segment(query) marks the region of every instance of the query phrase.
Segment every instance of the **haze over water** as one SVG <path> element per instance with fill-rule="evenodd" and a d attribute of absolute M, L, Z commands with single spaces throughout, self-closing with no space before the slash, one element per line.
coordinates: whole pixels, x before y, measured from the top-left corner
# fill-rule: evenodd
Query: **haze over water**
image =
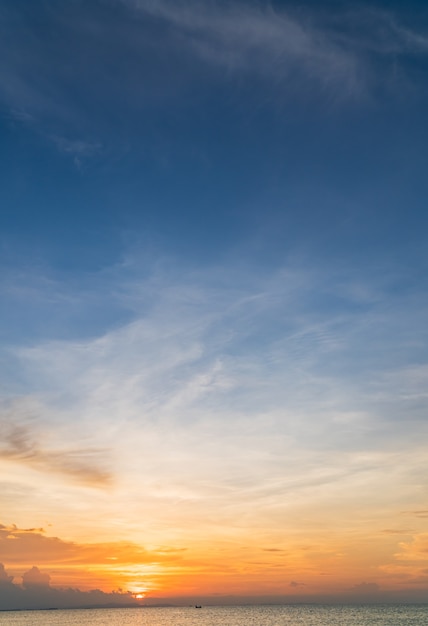
<path fill-rule="evenodd" d="M 308 606 L 204 607 L 198 610 L 192 607 L 178 608 L 111 609 L 52 611 L 26 611 L 14 613 L 0 613 L 0 626 L 103 626 L 107 625 L 112 626 L 421 626 L 428 621 L 428 606 L 333 606 Z"/>

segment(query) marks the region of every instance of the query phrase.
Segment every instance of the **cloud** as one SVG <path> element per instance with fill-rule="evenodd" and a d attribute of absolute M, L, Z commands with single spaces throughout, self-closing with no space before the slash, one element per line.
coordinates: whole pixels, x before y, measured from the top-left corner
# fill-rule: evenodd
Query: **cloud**
<path fill-rule="evenodd" d="M 4 566 L 1 562 L 0 565 L 0 585 L 7 584 L 11 583 L 13 580 L 13 576 L 9 576 L 6 571 Z"/>
<path fill-rule="evenodd" d="M 273 552 L 282 553 L 285 552 L 281 549 L 277 548 L 263 548 L 264 551 L 269 552 Z"/>
<path fill-rule="evenodd" d="M 23 585 L 24 589 L 44 587 L 49 587 L 50 581 L 50 577 L 48 574 L 40 572 L 39 567 L 33 566 L 30 570 L 24 573 L 22 577 Z"/>
<path fill-rule="evenodd" d="M 77 482 L 91 486 L 104 487 L 108 486 L 112 479 L 111 473 L 105 468 L 106 460 L 106 451 L 92 448 L 72 450 L 64 441 L 58 449 L 46 448 L 42 440 L 49 441 L 52 437 L 51 433 L 41 427 L 37 412 L 42 409 L 37 402 L 30 409 L 29 402 L 14 403 L 0 413 L 0 427 L 2 438 L 0 445 L 0 461 L 22 464 L 43 472 L 65 475 Z M 27 412 L 29 410 L 36 411 L 36 415 L 29 418 Z"/>
<path fill-rule="evenodd" d="M 409 561 L 413 566 L 415 561 L 427 561 L 428 547 L 428 533 L 421 533 L 413 536 L 411 542 L 404 542 L 400 543 L 400 552 L 394 556 L 400 561 Z"/>
<path fill-rule="evenodd" d="M 405 515 L 409 515 L 417 517 L 415 518 L 420 518 L 425 519 L 423 518 L 428 518 L 428 510 L 418 510 L 414 511 L 408 511 L 402 513 Z"/>
<path fill-rule="evenodd" d="M 356 584 L 352 589 L 353 592 L 366 594 L 367 593 L 371 594 L 372 593 L 377 593 L 379 590 L 379 586 L 377 583 L 371 582 L 369 583 L 365 582 L 361 582 L 363 583 Z"/>
<path fill-rule="evenodd" d="M 182 101 L 183 94 L 200 92 L 201 81 L 212 79 L 234 88 L 253 84 L 254 79 L 263 82 L 264 101 L 282 103 L 299 93 L 324 93 L 328 100 L 360 99 L 397 72 L 397 56 L 402 56 L 403 69 L 408 61 L 405 54 L 426 55 L 428 38 L 425 34 L 400 23 L 400 15 L 361 8 L 339 12 L 332 18 L 322 11 L 304 7 L 298 12 L 267 2 L 231 2 L 185 1 L 117 0 L 113 2 L 100 1 L 85 5 L 81 3 L 44 7 L 36 21 L 31 10 L 20 11 L 10 6 L 4 13 L 3 40 L 0 58 L 7 59 L 0 67 L 3 106 L 17 122 L 28 124 L 53 142 L 61 153 L 73 156 L 77 161 L 100 154 L 109 155 L 108 144 L 117 129 L 126 130 L 129 118 L 134 133 L 142 111 L 157 109 L 161 103 Z M 390 67 L 378 67 L 379 58 L 388 60 Z M 46 32 L 55 33 L 56 38 L 46 37 Z M 402 69 L 402 82 L 407 73 Z"/>
<path fill-rule="evenodd" d="M 298 593 L 289 595 L 281 594 L 268 595 L 260 592 L 250 596 L 231 593 L 227 595 L 220 593 L 205 593 L 192 590 L 188 594 L 174 597 L 149 597 L 144 599 L 142 604 L 147 606 L 165 603 L 180 605 L 193 604 L 197 598 L 205 604 L 258 604 L 262 603 L 275 604 L 291 604 L 305 602 L 330 603 L 357 602 L 378 602 L 397 603 L 397 598 L 404 603 L 424 601 L 424 589 L 393 590 L 395 591 L 382 590 L 376 583 L 363 582 L 341 592 L 323 594 L 315 593 L 302 595 Z M 0 610 L 62 608 L 119 607 L 128 607 L 142 605 L 132 593 L 119 590 L 109 593 L 96 589 L 85 591 L 75 588 L 56 588 L 49 585 L 49 575 L 40 571 L 35 565 L 23 576 L 39 581 L 43 580 L 43 584 L 20 585 L 9 582 L 0 586 Z M 291 581 L 290 587 L 295 588 L 304 584 Z M 4 566 L 0 563 L 0 571 L 5 571 Z"/>
<path fill-rule="evenodd" d="M 80 532 L 88 537 L 95 532 L 103 546 L 65 544 L 43 535 L 15 533 L 5 544 L 4 561 L 43 568 L 50 563 L 70 576 L 71 562 L 82 572 L 85 562 L 100 563 L 95 586 L 105 588 L 102 572 L 125 563 L 131 580 L 148 579 L 155 585 L 198 584 L 196 571 L 216 569 L 216 592 L 225 588 L 224 575 L 217 553 L 221 544 L 233 563 L 243 564 L 237 543 L 249 545 L 247 566 L 260 561 L 259 580 L 274 569 L 281 572 L 281 582 L 304 580 L 310 590 L 322 570 L 338 577 L 344 565 L 343 548 L 351 549 L 343 528 L 350 528 L 361 537 L 376 538 L 379 566 L 398 551 L 394 536 L 379 533 L 379 529 L 401 525 L 393 516 L 402 493 L 409 510 L 424 511 L 420 496 L 426 477 L 426 447 L 422 439 L 424 399 L 415 399 L 414 376 L 400 377 L 403 350 L 409 363 L 413 360 L 411 336 L 417 336 L 426 321 L 426 307 L 421 300 L 416 321 L 405 297 L 392 303 L 388 285 L 373 274 L 368 284 L 377 297 L 359 297 L 352 288 L 353 275 L 345 282 L 341 270 L 284 266 L 273 272 L 236 265 L 193 271 L 161 262 L 150 272 L 130 259 L 97 286 L 105 306 L 117 299 L 129 313 L 128 319 L 92 335 L 65 339 L 47 339 L 8 347 L 7 371 L 19 371 L 21 397 L 9 402 L 10 417 L 3 420 L 3 464 L 14 462 L 15 472 L 2 472 L 1 510 L 15 510 L 26 521 L 31 510 L 31 526 L 46 526 L 47 521 L 71 536 L 78 505 Z M 87 463 L 96 469 L 107 467 L 112 478 L 109 490 L 86 490 L 77 470 Z M 401 394 L 412 390 L 405 421 L 395 418 L 398 379 Z M 135 546 L 166 544 L 187 551 L 152 555 L 136 551 Z M 367 575 L 359 564 L 357 574 L 351 566 L 347 586 Z M 286 552 L 261 551 L 255 559 L 253 542 L 257 535 L 257 546 Z M 240 575 L 232 565 L 227 576 L 236 583 Z M 329 538 L 319 541 L 320 528 L 330 528 Z M 96 440 L 101 457 L 87 444 Z M 75 468 L 73 451 L 83 451 Z M 202 551 L 206 536 L 211 536 L 211 546 Z M 173 557 L 180 557 L 176 571 L 171 565 Z M 289 547 L 313 544 L 310 550 Z M 77 290 L 69 296 L 86 298 Z M 33 472 L 43 470 L 43 481 Z M 359 562 L 360 552 L 348 562 Z M 298 564 L 288 560 L 290 550 Z M 411 419 L 419 428 L 408 429 Z M 117 537 L 127 538 L 120 548 Z M 393 337 L 394 351 L 388 349 Z"/>
<path fill-rule="evenodd" d="M 367 49 L 385 56 L 400 55 L 406 55 L 411 54 L 424 57 L 428 52 L 428 36 L 425 32 L 414 30 L 400 21 L 400 16 L 396 12 L 382 10 L 375 6 L 358 10 L 350 11 L 350 17 L 357 27 L 357 32 L 365 33 L 364 37 L 349 39 L 356 47 Z"/>
<path fill-rule="evenodd" d="M 156 562 L 161 561 L 173 563 L 181 558 L 181 554 L 185 549 L 172 546 L 160 546 L 157 550 L 148 551 L 139 545 L 131 542 L 122 541 L 98 543 L 78 543 L 47 535 L 45 529 L 22 529 L 14 525 L 0 525 L 0 540 L 2 548 L 2 556 L 15 566 L 36 561 L 45 565 L 49 564 L 56 567 L 63 566 L 85 565 L 90 563 L 95 567 L 112 565 L 113 561 L 118 561 L 122 566 Z M 35 577 L 36 578 L 37 572 L 33 572 Z M 28 579 L 31 583 L 31 575 Z"/>
<path fill-rule="evenodd" d="M 0 563 L 0 572 L 4 572 L 7 579 L 7 583 L 0 579 L 0 610 L 5 611 L 12 610 L 58 608 L 76 608 L 106 606 L 135 606 L 139 605 L 131 593 L 121 592 L 106 593 L 98 589 L 88 591 L 84 591 L 74 588 L 63 589 L 50 587 L 50 575 L 40 571 L 38 567 L 34 566 L 22 576 L 23 581 L 22 586 L 12 583 L 5 570 L 4 565 Z"/>
<path fill-rule="evenodd" d="M 428 579 L 427 572 L 425 568 L 428 561 L 428 535 L 425 531 L 418 533 L 414 533 L 410 539 L 399 543 L 396 549 L 397 551 L 393 554 L 390 562 L 382 565 L 380 569 L 391 577 L 400 580 L 407 587 L 421 588 L 426 590 Z"/>
<path fill-rule="evenodd" d="M 233 269 L 186 273 L 170 268 L 155 271 L 142 279 L 122 267 L 105 287 L 109 294 L 99 293 L 106 307 L 117 298 L 132 319 L 91 338 L 41 341 L 32 346 L 9 349 L 8 362 L 26 382 L 24 386 L 38 391 L 37 420 L 30 425 L 19 415 L 19 402 L 2 426 L 5 433 L 2 458 L 57 472 L 79 480 L 108 485 L 109 476 L 140 475 L 149 483 L 153 463 L 162 481 L 170 471 L 177 476 L 177 492 L 186 497 L 200 497 L 201 488 L 189 482 L 195 464 L 202 464 L 205 477 L 218 473 L 216 442 L 221 438 L 225 459 L 224 485 L 231 483 L 255 497 L 259 472 L 265 498 L 278 488 L 291 489 L 333 485 L 357 476 L 356 469 L 381 473 L 382 464 L 392 468 L 397 458 L 386 450 L 376 453 L 378 442 L 412 439 L 412 433 L 401 420 L 393 418 L 397 410 L 397 388 L 409 419 L 423 420 L 424 399 L 418 395 L 425 373 L 416 366 L 403 377 L 401 359 L 388 352 L 390 339 L 393 335 L 395 355 L 402 349 L 412 359 L 408 331 L 419 332 L 417 319 L 409 327 L 407 302 L 397 302 L 392 316 L 386 285 L 372 285 L 377 297 L 361 300 L 351 291 L 352 276 L 342 290 L 343 277 L 330 269 L 324 272 L 285 267 L 268 274 Z M 297 457 L 303 462 L 307 450 L 318 450 L 321 457 L 302 474 Z M 349 457 L 344 468 L 341 447 L 347 455 L 352 450 L 365 450 L 365 455 Z M 278 473 L 282 480 L 272 479 L 272 489 L 263 479 Z M 101 447 L 95 450 L 86 444 L 95 437 Z M 290 462 L 283 474 L 285 448 Z M 45 422 L 39 433 L 36 426 L 42 415 Z M 340 293 L 340 307 L 328 307 L 330 300 L 336 304 Z M 247 459 L 254 458 L 254 476 Z M 64 307 L 79 295 L 64 299 Z M 424 457 L 414 453 L 413 463 Z M 427 310 L 421 300 L 418 311 Z"/>
<path fill-rule="evenodd" d="M 87 142 L 80 140 L 73 140 L 65 138 L 66 137 L 53 136 L 52 139 L 57 146 L 59 151 L 81 157 L 87 156 L 91 156 L 100 151 L 103 146 L 99 143 L 93 143 Z"/>
<path fill-rule="evenodd" d="M 146 590 L 152 590 L 163 579 L 188 561 L 192 562 L 192 557 L 186 554 L 186 548 L 164 545 L 147 549 L 137 543 L 128 541 L 109 541 L 93 543 L 69 541 L 47 534 L 43 529 L 23 530 L 14 525 L 0 525 L 0 551 L 2 558 L 13 572 L 12 578 L 1 569 L 0 574 L 0 584 L 10 583 L 13 577 L 23 579 L 23 586 L 27 589 L 38 586 L 52 586 L 56 589 L 60 587 L 77 587 L 86 590 L 99 586 L 105 589 L 121 587 L 127 589 L 137 589 L 144 585 Z M 46 573 L 46 569 L 52 574 L 53 582 Z M 32 566 L 37 563 L 38 567 Z"/>
<path fill-rule="evenodd" d="M 72 156 L 76 167 L 80 169 L 85 161 L 90 158 L 100 154 L 102 151 L 102 144 L 99 142 L 91 142 L 78 139 L 70 139 L 54 135 L 51 138 L 60 153 Z"/>
<path fill-rule="evenodd" d="M 400 23 L 400 15 L 372 7 L 346 7 L 336 13 L 334 19 L 321 9 L 316 12 L 305 6 L 299 13 L 272 3 L 255 2 L 251 3 L 235 2 L 229 3 L 162 0 L 156 3 L 151 0 L 120 0 L 127 6 L 136 7 L 141 14 L 155 17 L 171 25 L 177 37 L 177 46 L 187 47 L 201 61 L 224 69 L 232 76 L 238 74 L 259 75 L 272 85 L 286 85 L 288 89 L 317 85 L 331 94 L 344 97 L 358 97 L 368 94 L 375 83 L 380 84 L 386 80 L 389 74 L 397 76 L 397 58 L 411 54 L 424 57 L 428 51 L 428 36 Z M 383 78 L 375 68 L 379 58 L 388 59 L 391 64 L 390 70 L 383 66 Z M 401 86 L 406 82 L 402 71 Z"/>
<path fill-rule="evenodd" d="M 21 109 L 13 109 L 9 111 L 9 116 L 12 121 L 29 124 L 35 121 L 33 116 L 26 111 Z"/>
<path fill-rule="evenodd" d="M 216 3 L 184 1 L 179 2 L 140 0 L 124 0 L 125 4 L 136 7 L 142 14 L 150 15 L 170 23 L 181 36 L 179 43 L 191 49 L 196 57 L 212 65 L 221 67 L 231 72 L 257 74 L 275 82 L 293 80 L 293 71 L 299 71 L 312 81 L 336 89 L 341 83 L 341 90 L 350 93 L 359 90 L 358 61 L 352 51 L 336 45 L 326 34 L 310 25 L 308 21 L 294 19 L 283 10 L 275 10 L 271 4 L 233 2 L 227 5 Z"/>

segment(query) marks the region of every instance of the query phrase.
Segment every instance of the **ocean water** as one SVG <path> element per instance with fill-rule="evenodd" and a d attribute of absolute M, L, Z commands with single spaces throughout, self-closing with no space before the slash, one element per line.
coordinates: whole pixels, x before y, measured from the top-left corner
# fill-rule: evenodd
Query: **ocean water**
<path fill-rule="evenodd" d="M 271 606 L 205 607 L 198 609 L 191 607 L 173 607 L 163 608 L 151 607 L 135 609 L 106 609 L 0 612 L 0 626 L 372 626 L 421 626 L 428 625 L 428 605 L 336 606 L 287 606 L 269 605 Z"/>

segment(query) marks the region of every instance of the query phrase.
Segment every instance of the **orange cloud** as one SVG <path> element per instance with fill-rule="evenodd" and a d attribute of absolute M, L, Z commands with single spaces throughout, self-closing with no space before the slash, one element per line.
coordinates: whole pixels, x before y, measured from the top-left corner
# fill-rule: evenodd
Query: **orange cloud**
<path fill-rule="evenodd" d="M 421 533 L 414 536 L 410 542 L 403 542 L 399 544 L 400 552 L 395 555 L 398 560 L 401 561 L 417 562 L 424 561 L 428 564 L 428 533 Z"/>
<path fill-rule="evenodd" d="M 120 588 L 145 597 L 190 596 L 194 595 L 279 596 L 291 593 L 306 597 L 336 593 L 366 594 L 378 585 L 381 590 L 397 590 L 404 581 L 427 579 L 421 565 L 426 569 L 426 556 L 428 548 L 428 535 L 421 534 L 408 543 L 396 544 L 395 533 L 378 533 L 371 536 L 351 537 L 352 541 L 345 536 L 326 536 L 311 543 L 302 543 L 290 537 L 274 543 L 242 542 L 218 539 L 211 543 L 196 540 L 185 545 L 162 545 L 148 549 L 136 542 L 121 541 L 95 542 L 75 542 L 48 535 L 41 529 L 21 529 L 14 526 L 0 526 L 0 552 L 10 574 L 17 580 L 27 571 L 36 566 L 51 576 L 52 587 L 77 587 L 83 590 L 99 588 L 106 592 Z M 358 587 L 366 579 L 368 587 Z M 34 581 L 37 573 L 32 569 Z"/>
<path fill-rule="evenodd" d="M 136 544 L 125 542 L 92 543 L 84 544 L 63 540 L 57 537 L 46 536 L 43 529 L 20 529 L 15 526 L 0 525 L 0 554 L 15 577 L 21 575 L 20 572 L 36 563 L 41 566 L 46 567 L 51 571 L 54 584 L 60 586 L 78 586 L 85 589 L 97 586 L 108 589 L 121 587 L 127 589 L 137 579 L 146 578 L 148 572 L 154 575 L 164 567 L 173 565 L 182 559 L 183 551 L 163 546 L 158 550 L 148 551 Z M 27 577 L 26 583 L 32 579 Z"/>

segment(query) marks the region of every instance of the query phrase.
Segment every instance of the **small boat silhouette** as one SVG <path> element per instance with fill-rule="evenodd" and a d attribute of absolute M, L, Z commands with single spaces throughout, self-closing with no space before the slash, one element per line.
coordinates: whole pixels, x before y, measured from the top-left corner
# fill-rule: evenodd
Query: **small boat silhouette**
<path fill-rule="evenodd" d="M 200 605 L 195 605 L 195 608 L 199 609 L 203 607 Z"/>

